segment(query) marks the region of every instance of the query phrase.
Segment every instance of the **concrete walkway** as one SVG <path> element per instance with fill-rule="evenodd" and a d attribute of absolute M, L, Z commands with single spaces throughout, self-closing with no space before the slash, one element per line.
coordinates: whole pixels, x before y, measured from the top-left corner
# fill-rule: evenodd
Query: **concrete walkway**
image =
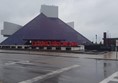
<path fill-rule="evenodd" d="M 39 55 L 52 56 L 64 57 L 77 58 L 83 58 L 96 59 L 105 59 L 106 61 L 106 59 L 110 60 L 108 59 L 113 60 L 118 60 L 118 53 L 114 52 L 99 53 L 92 53 L 94 54 L 90 53 L 91 54 L 84 52 L 86 53 L 71 53 L 57 52 L 53 52 L 39 51 L 22 51 L 18 50 L 20 51 L 16 50 L 0 50 L 0 53 L 12 53 L 21 54 L 19 53 L 23 54 L 34 55 Z"/>

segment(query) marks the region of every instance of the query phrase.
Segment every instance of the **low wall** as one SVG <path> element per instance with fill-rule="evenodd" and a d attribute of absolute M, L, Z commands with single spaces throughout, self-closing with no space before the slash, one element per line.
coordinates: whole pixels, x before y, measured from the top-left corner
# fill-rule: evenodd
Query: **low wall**
<path fill-rule="evenodd" d="M 60 50 L 64 51 L 69 50 L 74 51 L 78 50 L 76 51 L 84 51 L 85 49 L 84 50 L 84 45 L 80 45 L 77 47 L 35 47 L 37 46 L 34 47 L 30 45 L 0 45 L 0 49 L 19 49 L 26 50 L 24 49 L 37 50 Z"/>

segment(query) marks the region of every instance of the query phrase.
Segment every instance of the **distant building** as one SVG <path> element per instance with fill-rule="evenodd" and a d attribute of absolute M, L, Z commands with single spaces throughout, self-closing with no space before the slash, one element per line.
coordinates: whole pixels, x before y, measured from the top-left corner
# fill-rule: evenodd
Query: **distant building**
<path fill-rule="evenodd" d="M 116 42 L 118 39 L 118 38 L 107 38 L 107 33 L 105 31 L 104 33 L 103 36 L 104 34 L 103 38 L 103 42 L 105 46 L 116 46 Z"/>
<path fill-rule="evenodd" d="M 40 49 L 45 47 L 49 49 L 60 49 L 59 47 L 79 47 L 79 45 L 88 45 L 93 44 L 88 39 L 75 30 L 73 29 L 74 25 L 74 22 L 72 22 L 68 24 L 64 22 L 58 18 L 58 7 L 56 6 L 48 6 L 45 5 L 41 6 L 41 14 L 36 17 L 28 23 L 27 24 L 23 26 L 12 24 L 6 24 L 7 26 L 5 27 L 8 27 L 12 29 L 12 31 L 9 30 L 11 29 L 3 30 L 2 31 L 3 33 L 1 34 L 5 36 L 6 35 L 9 37 L 1 43 L 2 46 L 7 45 L 7 46 L 16 45 L 29 45 L 33 48 Z M 8 34 L 7 33 L 7 32 L 12 32 Z M 66 48 L 61 48 L 64 49 Z M 73 49 L 75 48 L 71 48 Z M 4 31 L 6 32 L 3 32 Z M 54 47 L 56 48 L 53 48 Z"/>

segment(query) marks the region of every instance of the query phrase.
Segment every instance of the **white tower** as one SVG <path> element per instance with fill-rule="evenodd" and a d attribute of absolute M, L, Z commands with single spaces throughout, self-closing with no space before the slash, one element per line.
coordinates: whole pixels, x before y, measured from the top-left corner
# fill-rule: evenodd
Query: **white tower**
<path fill-rule="evenodd" d="M 11 35 L 21 28 L 23 27 L 21 26 L 20 25 L 8 22 L 4 22 L 4 27 L 2 31 L 1 29 L 1 35 L 5 36 L 6 37 L 10 36 Z"/>
<path fill-rule="evenodd" d="M 58 6 L 53 6 L 41 5 L 41 7 L 40 12 L 47 16 L 47 17 L 58 18 Z"/>

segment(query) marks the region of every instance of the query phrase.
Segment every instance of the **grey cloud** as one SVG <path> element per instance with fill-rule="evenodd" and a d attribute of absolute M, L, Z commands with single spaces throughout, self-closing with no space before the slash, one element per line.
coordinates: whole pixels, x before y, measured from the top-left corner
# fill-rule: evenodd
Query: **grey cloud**
<path fill-rule="evenodd" d="M 41 3 L 42 4 L 51 5 L 55 5 L 59 6 L 59 17 L 66 22 L 73 21 L 75 22 L 75 29 L 91 40 L 93 40 L 95 39 L 95 35 L 98 34 L 99 40 L 100 42 L 102 39 L 102 33 L 105 31 L 109 31 L 112 35 L 112 37 L 118 37 L 118 32 L 117 34 L 118 28 L 118 22 L 117 24 L 118 16 L 118 0 L 1 0 L 0 7 L 0 29 L 2 29 L 2 25 L 3 21 L 8 21 L 23 25 L 25 24 L 33 18 L 39 14 L 40 10 Z M 0 36 L 1 38 L 0 42 L 1 41 L 3 37 Z"/>

